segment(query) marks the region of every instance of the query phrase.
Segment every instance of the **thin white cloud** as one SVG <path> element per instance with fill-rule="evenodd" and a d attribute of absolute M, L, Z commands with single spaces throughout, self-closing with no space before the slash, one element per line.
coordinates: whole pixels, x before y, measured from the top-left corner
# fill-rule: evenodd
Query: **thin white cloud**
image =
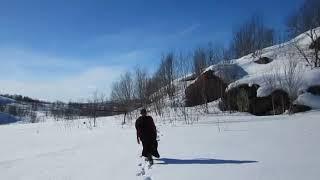
<path fill-rule="evenodd" d="M 72 76 L 68 76 L 63 78 L 55 81 L 32 81 L 10 80 L 0 79 L 1 93 L 5 93 L 20 94 L 38 98 L 51 101 L 60 100 L 66 101 L 71 100 L 85 100 L 96 90 L 104 93 L 108 95 L 110 92 L 110 88 L 112 83 L 120 74 L 124 69 L 120 67 L 95 67 L 97 68 L 92 68 L 78 74 Z"/>
<path fill-rule="evenodd" d="M 53 66 L 60 67 L 65 66 L 76 65 L 76 62 L 70 59 L 66 61 L 64 58 L 59 58 L 51 56 L 37 52 L 36 53 L 32 51 L 20 48 L 6 48 L 0 47 L 0 60 L 1 64 L 7 65 L 11 65 L 22 66 L 22 65 L 27 66 L 34 66 L 38 67 L 45 66 Z"/>
<path fill-rule="evenodd" d="M 182 30 L 182 31 L 177 34 L 179 36 L 184 36 L 188 35 L 192 33 L 200 27 L 200 24 L 194 24 L 190 26 Z"/>
<path fill-rule="evenodd" d="M 145 29 L 141 30 L 137 29 L 130 29 L 114 33 L 110 33 L 101 35 L 94 38 L 84 45 L 87 47 L 90 46 L 94 47 L 99 46 L 106 47 L 106 49 L 110 49 L 110 47 L 115 47 L 119 46 L 119 48 L 130 47 L 130 46 L 137 47 L 137 45 L 141 49 L 157 49 L 165 47 L 171 44 L 171 42 L 177 41 L 177 39 L 184 38 L 191 35 L 197 30 L 199 29 L 200 25 L 199 23 L 195 24 L 192 24 L 188 26 L 179 28 L 172 29 L 168 27 L 166 33 L 158 30 L 162 28 L 152 29 L 156 27 L 147 30 Z"/>
<path fill-rule="evenodd" d="M 105 65 L 94 65 L 93 61 L 89 67 L 87 61 L 81 60 L 80 61 L 54 57 L 49 56 L 21 49 L 16 49 L 0 48 L 0 93 L 19 94 L 52 101 L 57 100 L 61 100 L 65 101 L 72 100 L 87 99 L 93 91 L 98 90 L 106 94 L 110 94 L 110 87 L 112 82 L 125 70 L 126 66 L 115 65 L 111 66 Z M 47 71 L 55 71 L 53 72 L 45 72 Z"/>
<path fill-rule="evenodd" d="M 113 81 L 118 78 L 121 73 L 129 67 L 133 67 L 137 64 L 153 61 L 155 56 L 159 55 L 163 49 L 179 38 L 185 38 L 191 34 L 199 28 L 200 24 L 194 24 L 180 30 L 174 30 L 168 33 L 150 33 L 144 33 L 138 30 L 121 32 L 117 34 L 108 34 L 98 37 L 90 42 L 84 44 L 90 48 L 102 47 L 100 51 L 104 52 L 103 47 L 106 47 L 105 52 L 100 54 L 99 61 L 97 58 L 88 60 L 82 59 L 76 59 L 61 57 L 57 57 L 47 54 L 36 52 L 25 48 L 9 47 L 0 47 L 0 93 L 20 94 L 51 101 L 58 100 L 62 100 L 66 101 L 71 100 L 87 99 L 96 89 L 106 94 L 110 94 L 110 88 Z M 103 63 L 103 61 L 108 62 L 110 63 Z"/>

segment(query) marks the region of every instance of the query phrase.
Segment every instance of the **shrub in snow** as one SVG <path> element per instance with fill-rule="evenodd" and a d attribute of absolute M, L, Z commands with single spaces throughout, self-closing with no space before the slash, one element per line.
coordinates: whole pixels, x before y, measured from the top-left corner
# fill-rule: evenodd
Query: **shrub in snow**
<path fill-rule="evenodd" d="M 249 101 L 254 97 L 256 97 L 257 88 L 258 90 L 259 86 L 258 85 L 254 85 L 250 86 L 246 84 L 236 87 L 231 89 L 226 92 L 222 99 L 221 106 L 226 108 L 221 110 L 235 111 L 239 111 L 240 110 L 239 106 L 240 102 L 238 103 L 239 99 L 240 100 L 242 99 L 237 97 L 242 95 L 239 94 L 241 93 L 245 93 L 249 100 Z M 250 105 L 250 102 L 249 103 Z"/>
<path fill-rule="evenodd" d="M 248 112 L 249 110 L 249 98 L 247 93 L 244 89 L 240 89 L 240 90 L 237 96 L 237 105 L 240 112 Z"/>

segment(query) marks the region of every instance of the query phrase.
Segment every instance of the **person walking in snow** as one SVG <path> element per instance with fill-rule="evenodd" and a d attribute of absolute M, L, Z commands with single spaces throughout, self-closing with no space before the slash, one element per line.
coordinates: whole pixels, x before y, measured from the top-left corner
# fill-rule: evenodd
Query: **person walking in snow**
<path fill-rule="evenodd" d="M 160 156 L 157 149 L 158 148 L 157 135 L 157 131 L 152 117 L 151 116 L 147 116 L 147 112 L 145 108 L 140 111 L 141 116 L 137 119 L 135 125 L 137 133 L 137 141 L 139 145 L 141 140 L 143 147 L 143 149 L 142 154 L 151 165 L 153 164 L 153 160 L 152 156 L 159 158 Z"/>

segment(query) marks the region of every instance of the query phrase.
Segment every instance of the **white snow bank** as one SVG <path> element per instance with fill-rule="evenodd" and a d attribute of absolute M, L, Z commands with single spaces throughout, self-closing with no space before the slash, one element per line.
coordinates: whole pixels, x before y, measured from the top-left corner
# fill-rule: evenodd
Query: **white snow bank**
<path fill-rule="evenodd" d="M 310 93 L 305 93 L 301 95 L 300 95 L 294 103 L 296 104 L 305 105 L 310 107 L 314 109 L 320 109 L 320 96 L 317 96 Z"/>

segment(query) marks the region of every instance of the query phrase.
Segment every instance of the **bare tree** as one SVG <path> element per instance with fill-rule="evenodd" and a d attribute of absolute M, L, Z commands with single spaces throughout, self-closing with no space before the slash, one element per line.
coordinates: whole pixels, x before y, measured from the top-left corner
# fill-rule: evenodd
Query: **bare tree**
<path fill-rule="evenodd" d="M 135 105 L 134 102 L 134 89 L 133 80 L 132 76 L 130 72 L 127 72 L 121 76 L 119 81 L 114 83 L 112 88 L 111 95 L 111 100 L 117 104 L 118 104 L 118 111 L 123 112 L 124 114 L 124 119 L 123 124 L 127 123 L 126 122 L 126 115 L 128 115 Z"/>
<path fill-rule="evenodd" d="M 141 106 L 145 106 L 148 102 L 147 86 L 148 80 L 149 79 L 148 76 L 146 69 L 143 69 L 139 67 L 137 67 L 135 71 L 135 76 L 134 91 L 134 95 L 140 102 Z"/>
<path fill-rule="evenodd" d="M 97 123 L 96 122 L 97 115 L 100 101 L 98 92 L 97 90 L 93 92 L 92 96 L 88 101 L 88 107 L 90 115 L 89 117 L 93 119 L 93 127 L 96 127 Z M 91 126 L 91 121 L 89 121 L 89 122 Z"/>
<path fill-rule="evenodd" d="M 271 91 L 275 90 L 277 87 L 277 82 L 279 79 L 279 68 L 278 66 L 275 66 L 271 67 L 270 71 L 269 71 L 263 75 L 263 81 L 266 85 L 266 86 L 270 88 Z M 271 96 L 272 106 L 274 116 L 275 114 L 275 101 L 274 96 Z"/>
<path fill-rule="evenodd" d="M 316 67 L 320 67 L 320 57 L 319 53 L 320 49 L 320 36 L 319 29 L 317 29 L 320 25 L 320 0 L 305 0 L 296 12 L 292 13 L 292 15 L 288 18 L 287 23 L 287 29 L 289 33 L 289 36 L 293 37 L 303 33 L 310 39 L 311 45 L 307 48 L 299 46 L 297 41 L 293 43 L 295 47 L 299 53 L 310 67 L 312 68 Z"/>
<path fill-rule="evenodd" d="M 237 58 L 253 53 L 254 53 L 255 56 L 255 52 L 262 49 L 262 48 L 270 46 L 274 44 L 274 30 L 265 26 L 263 19 L 259 16 L 256 15 L 251 17 L 251 19 L 243 24 L 233 32 L 233 38 L 231 47 L 233 51 L 234 56 Z"/>
<path fill-rule="evenodd" d="M 50 108 L 51 114 L 53 117 L 55 121 L 63 120 L 64 119 L 65 111 L 64 113 L 65 107 L 65 103 L 60 101 L 55 101 L 57 102 L 52 103 Z"/>
<path fill-rule="evenodd" d="M 319 55 L 320 49 L 320 30 L 316 29 L 310 29 L 309 31 L 305 32 L 305 34 L 311 41 L 311 45 L 308 47 L 307 48 L 303 47 L 300 46 L 297 41 L 293 42 L 294 47 L 296 48 L 298 52 L 309 66 L 312 68 L 315 68 L 320 67 L 320 53 Z"/>
<path fill-rule="evenodd" d="M 240 112 L 248 112 L 249 110 L 249 98 L 247 93 L 246 90 L 242 89 L 240 89 L 240 91 L 238 95 L 237 96 L 237 105 L 239 109 Z"/>
<path fill-rule="evenodd" d="M 198 76 L 204 71 L 207 66 L 207 60 L 206 53 L 205 49 L 201 48 L 199 48 L 194 51 L 193 59 L 194 69 L 194 74 L 195 72 L 196 76 Z"/>
<path fill-rule="evenodd" d="M 130 72 L 126 72 L 125 74 L 121 75 L 120 80 L 117 82 L 113 84 L 113 86 L 111 94 L 111 98 L 115 101 L 123 102 L 124 103 L 128 102 L 133 99 L 134 90 L 133 87 L 133 82 L 132 77 Z"/>
<path fill-rule="evenodd" d="M 298 96 L 298 92 L 303 82 L 302 79 L 303 72 L 303 68 L 301 67 L 301 63 L 295 58 L 294 53 L 288 53 L 287 57 L 288 61 L 284 63 L 284 68 L 282 74 L 283 72 L 282 78 L 281 76 L 277 76 L 279 77 L 278 80 L 279 83 L 281 88 L 287 92 L 290 99 L 290 110 L 292 107 L 293 102 Z"/>
<path fill-rule="evenodd" d="M 161 63 L 160 68 L 163 68 L 164 73 L 163 76 L 164 86 L 166 86 L 166 91 L 170 98 L 172 98 L 174 95 L 175 91 L 175 87 L 173 83 L 173 82 L 175 78 L 176 77 L 174 73 L 175 73 L 174 69 L 175 62 L 175 58 L 174 53 L 168 53 L 164 58 Z"/>
<path fill-rule="evenodd" d="M 177 74 L 176 76 L 177 71 L 176 64 L 177 66 L 176 58 L 175 54 L 171 52 L 162 56 L 162 58 L 160 64 L 158 68 L 151 78 L 148 79 L 146 87 L 146 94 L 148 95 L 152 108 L 150 109 L 160 116 L 164 115 L 164 111 L 166 106 L 166 103 L 165 98 L 169 97 L 170 98 L 170 102 L 173 102 L 173 96 L 174 98 L 176 92 L 176 88 L 174 82 L 175 78 L 176 80 Z M 169 112 L 166 113 L 169 114 Z"/>
<path fill-rule="evenodd" d="M 224 64 L 228 64 L 230 63 L 232 59 L 236 58 L 236 57 L 233 50 L 232 45 L 230 46 L 232 47 L 227 48 L 223 48 L 222 57 L 223 57 L 222 59 L 222 63 Z"/>
<path fill-rule="evenodd" d="M 292 38 L 298 35 L 315 28 L 319 27 L 320 17 L 320 1 L 318 0 L 304 0 L 304 1 L 298 9 L 289 16 L 286 23 L 288 32 L 290 37 Z"/>
<path fill-rule="evenodd" d="M 178 74 L 181 80 L 180 81 L 180 85 L 178 90 L 184 94 L 188 86 L 188 76 L 190 76 L 192 71 L 192 56 L 190 55 L 185 55 L 182 53 L 180 53 L 177 59 L 176 72 L 176 74 Z M 189 124 L 189 119 L 190 113 L 188 112 L 188 108 L 186 107 L 185 98 L 181 98 L 184 97 L 182 94 L 177 96 L 179 97 L 177 99 L 176 97 L 175 104 L 177 108 L 180 112 L 182 114 L 180 114 L 184 120 L 186 124 Z"/>
<path fill-rule="evenodd" d="M 214 65 L 219 63 L 225 60 L 228 60 L 231 58 L 227 58 L 227 55 L 225 59 L 224 54 L 225 56 L 227 51 L 223 45 L 219 43 L 209 43 L 208 46 L 206 54 L 207 62 L 208 65 Z"/>

